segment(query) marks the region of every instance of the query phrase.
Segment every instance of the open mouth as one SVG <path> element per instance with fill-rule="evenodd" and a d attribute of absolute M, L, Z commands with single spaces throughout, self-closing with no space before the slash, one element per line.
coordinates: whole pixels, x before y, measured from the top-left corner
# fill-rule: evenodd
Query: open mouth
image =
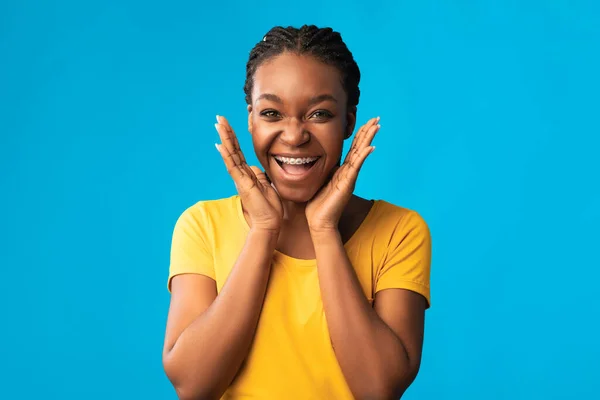
<path fill-rule="evenodd" d="M 319 156 L 311 157 L 293 158 L 276 155 L 272 157 L 280 167 L 283 172 L 287 175 L 300 178 L 306 175 L 314 166 L 320 158 Z"/>

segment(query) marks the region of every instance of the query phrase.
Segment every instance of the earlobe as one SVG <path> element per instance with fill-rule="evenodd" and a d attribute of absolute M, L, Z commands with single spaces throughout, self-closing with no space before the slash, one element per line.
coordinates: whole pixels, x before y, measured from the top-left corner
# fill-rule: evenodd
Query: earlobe
<path fill-rule="evenodd" d="M 247 106 L 248 116 L 248 130 L 252 135 L 252 106 L 250 105 Z"/>
<path fill-rule="evenodd" d="M 346 127 L 346 133 L 344 138 L 346 139 L 350 138 L 353 132 L 354 125 L 349 123 L 348 123 Z"/>
<path fill-rule="evenodd" d="M 347 115 L 347 119 L 346 130 L 345 139 L 348 139 L 352 134 L 354 130 L 356 122 L 356 107 L 352 107 L 349 111 Z"/>

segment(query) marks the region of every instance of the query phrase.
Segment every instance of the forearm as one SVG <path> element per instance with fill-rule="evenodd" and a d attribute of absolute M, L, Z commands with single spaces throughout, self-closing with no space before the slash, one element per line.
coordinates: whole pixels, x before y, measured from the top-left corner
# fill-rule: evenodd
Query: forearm
<path fill-rule="evenodd" d="M 272 256 L 277 240 L 277 234 L 250 231 L 246 242 L 221 291 L 212 304 L 184 330 L 167 356 L 168 375 L 182 398 L 219 398 L 229 385 L 237 372 L 248 352 L 255 332 L 264 298 L 268 281 Z"/>
<path fill-rule="evenodd" d="M 398 398 L 403 390 L 402 383 L 407 381 L 410 367 L 406 350 L 398 337 L 377 314 L 364 295 L 361 286 L 349 260 L 338 231 L 329 231 L 318 233 L 312 233 L 313 241 L 315 248 L 322 299 L 331 339 L 337 359 L 348 384 L 355 397 L 359 399 L 368 398 Z"/>

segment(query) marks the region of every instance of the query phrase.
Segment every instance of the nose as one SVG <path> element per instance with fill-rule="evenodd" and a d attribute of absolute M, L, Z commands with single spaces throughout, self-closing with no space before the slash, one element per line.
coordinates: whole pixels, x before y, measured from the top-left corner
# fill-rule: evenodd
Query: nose
<path fill-rule="evenodd" d="M 279 136 L 279 140 L 285 144 L 291 147 L 299 147 L 310 141 L 310 134 L 305 128 L 303 122 L 298 120 L 299 119 L 295 119 L 290 119 Z"/>

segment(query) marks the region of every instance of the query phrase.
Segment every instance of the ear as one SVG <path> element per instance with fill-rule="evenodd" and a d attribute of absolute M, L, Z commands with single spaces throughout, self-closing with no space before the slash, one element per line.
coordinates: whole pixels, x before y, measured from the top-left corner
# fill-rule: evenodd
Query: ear
<path fill-rule="evenodd" d="M 356 116 L 357 108 L 354 106 L 349 108 L 347 113 L 346 120 L 346 129 L 345 133 L 344 138 L 347 139 L 351 136 L 354 130 L 356 122 Z"/>
<path fill-rule="evenodd" d="M 248 130 L 252 135 L 252 106 L 250 105 L 247 106 L 248 116 Z"/>

